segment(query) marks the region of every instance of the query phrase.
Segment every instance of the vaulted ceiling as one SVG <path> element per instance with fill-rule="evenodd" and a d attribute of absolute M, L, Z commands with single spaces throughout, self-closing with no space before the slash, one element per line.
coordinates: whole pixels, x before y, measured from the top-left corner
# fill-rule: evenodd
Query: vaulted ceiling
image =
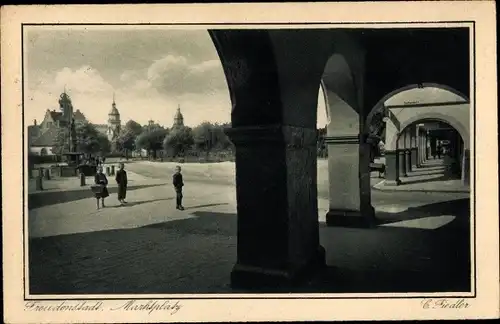
<path fill-rule="evenodd" d="M 446 85 L 470 97 L 470 65 L 469 28 L 429 28 L 411 29 L 405 28 L 403 29 L 387 29 L 355 31 L 355 35 L 367 51 L 366 61 L 365 90 L 364 107 L 373 107 L 383 96 L 392 91 L 411 84 L 426 83 L 434 83 Z"/>

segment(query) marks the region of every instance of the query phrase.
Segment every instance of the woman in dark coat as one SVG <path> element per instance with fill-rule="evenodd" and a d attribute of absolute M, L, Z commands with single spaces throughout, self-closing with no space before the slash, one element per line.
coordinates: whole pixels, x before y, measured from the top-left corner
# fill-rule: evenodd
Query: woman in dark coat
<path fill-rule="evenodd" d="M 117 171 L 115 179 L 118 185 L 118 199 L 121 204 L 126 203 L 125 199 L 126 197 L 127 184 L 128 180 L 127 177 L 127 173 L 124 169 L 124 163 L 120 163 L 120 169 Z"/>
<path fill-rule="evenodd" d="M 105 207 L 104 203 L 104 199 L 109 196 L 109 193 L 107 189 L 108 181 L 106 176 L 103 172 L 103 168 L 101 167 L 102 166 L 98 167 L 97 172 L 95 176 L 95 184 L 103 185 L 101 192 L 97 192 L 96 191 L 95 196 L 97 200 L 97 209 L 99 209 L 99 199 L 102 199 L 102 205 L 103 209 Z"/>

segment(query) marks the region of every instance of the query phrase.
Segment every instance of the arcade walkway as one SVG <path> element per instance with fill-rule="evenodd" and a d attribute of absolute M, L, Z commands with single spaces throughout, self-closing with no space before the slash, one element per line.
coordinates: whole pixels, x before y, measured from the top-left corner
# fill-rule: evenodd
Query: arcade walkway
<path fill-rule="evenodd" d="M 185 212 L 174 210 L 173 196 L 169 185 L 139 188 L 129 193 L 129 206 L 119 208 L 113 198 L 108 201 L 109 208 L 96 212 L 93 198 L 82 199 L 36 208 L 30 211 L 30 288 L 32 294 L 187 293 L 208 293 L 253 292 L 232 290 L 229 285 L 230 274 L 236 258 L 236 204 L 234 185 L 192 180 L 185 193 Z M 324 222 L 328 206 L 328 193 L 319 186 L 319 203 L 320 239 L 326 250 L 327 268 L 300 286 L 285 291 L 318 293 L 367 292 L 410 292 L 469 291 L 468 263 L 469 239 L 469 194 L 457 193 L 428 194 L 424 193 L 374 191 L 374 204 L 380 225 L 373 229 L 327 227 Z M 127 167 L 137 172 L 144 170 L 166 174 L 160 165 L 155 169 L 150 166 L 145 167 L 139 165 Z M 218 170 L 220 180 L 223 172 Z"/>

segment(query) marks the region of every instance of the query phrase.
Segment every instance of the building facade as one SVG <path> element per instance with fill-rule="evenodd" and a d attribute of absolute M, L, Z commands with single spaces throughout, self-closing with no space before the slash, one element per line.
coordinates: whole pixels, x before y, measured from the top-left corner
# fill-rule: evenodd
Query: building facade
<path fill-rule="evenodd" d="M 32 125 L 28 126 L 28 145 L 29 153 L 35 155 L 54 155 L 52 149 L 56 143 L 56 139 L 61 128 L 69 127 L 72 119 L 74 119 L 76 125 L 88 122 L 84 114 L 78 109 L 74 111 L 71 99 L 67 93 L 63 92 L 60 96 L 59 101 L 60 111 L 47 109 L 41 123 L 39 125 L 35 119 Z M 113 96 L 112 107 L 108 115 L 108 119 L 107 124 L 94 124 L 96 130 L 106 136 L 111 142 L 117 137 L 122 129 L 120 115 Z"/>

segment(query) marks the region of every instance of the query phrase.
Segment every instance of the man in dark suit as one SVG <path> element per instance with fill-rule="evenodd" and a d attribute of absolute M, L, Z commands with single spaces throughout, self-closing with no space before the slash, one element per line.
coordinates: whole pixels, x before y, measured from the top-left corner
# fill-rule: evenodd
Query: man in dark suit
<path fill-rule="evenodd" d="M 173 185 L 176 192 L 176 209 L 180 210 L 184 210 L 184 208 L 182 205 L 182 200 L 183 196 L 182 191 L 183 185 L 184 187 L 183 178 L 181 172 L 181 167 L 177 165 L 175 174 L 173 176 Z"/>
<path fill-rule="evenodd" d="M 126 203 L 125 198 L 126 198 L 127 182 L 128 182 L 126 170 L 125 172 L 124 167 L 124 163 L 120 163 L 119 168 L 119 169 L 116 173 L 116 177 L 115 179 L 118 185 L 118 200 L 119 200 L 121 204 Z"/>

